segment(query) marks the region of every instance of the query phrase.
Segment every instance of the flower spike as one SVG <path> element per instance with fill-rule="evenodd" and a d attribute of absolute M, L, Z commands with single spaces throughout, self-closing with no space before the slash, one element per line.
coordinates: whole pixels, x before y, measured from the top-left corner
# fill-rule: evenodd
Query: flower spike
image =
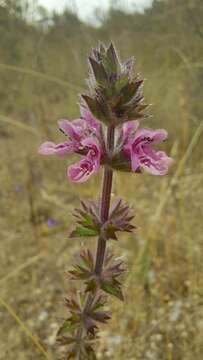
<path fill-rule="evenodd" d="M 61 345 L 68 347 L 64 359 L 91 360 L 96 360 L 95 342 L 98 338 L 99 327 L 107 323 L 110 318 L 110 314 L 106 306 L 107 297 L 112 296 L 122 301 L 124 297 L 122 286 L 122 279 L 126 270 L 122 260 L 116 257 L 109 249 L 110 240 L 118 240 L 118 232 L 132 233 L 136 228 L 132 222 L 134 214 L 131 208 L 120 198 L 111 204 L 113 177 L 115 170 L 130 172 L 141 175 L 143 170 L 153 175 L 166 175 L 172 160 L 163 150 L 156 150 L 152 147 L 163 142 L 168 138 L 166 130 L 154 130 L 140 127 L 141 121 L 147 117 L 145 111 L 147 107 L 143 97 L 143 80 L 133 73 L 134 57 L 122 63 L 113 44 L 106 46 L 102 44 L 92 50 L 88 60 L 90 70 L 88 82 L 89 86 L 89 92 L 80 95 L 80 117 L 72 121 L 62 120 L 58 122 L 59 128 L 65 137 L 65 141 L 58 144 L 52 141 L 46 142 L 39 147 L 39 153 L 43 155 L 54 155 L 65 157 L 74 154 L 81 158 L 75 163 L 68 166 L 67 172 L 68 178 L 71 182 L 82 183 L 88 180 L 91 176 L 99 173 L 102 166 L 104 170 L 101 197 L 99 201 L 81 201 L 81 206 L 73 212 L 77 223 L 70 234 L 70 238 L 79 238 L 98 237 L 96 251 L 88 249 L 80 251 L 74 264 L 68 273 L 71 280 L 80 282 L 79 293 L 75 288 L 73 294 L 66 299 L 67 315 L 57 334 L 57 339 Z"/>
<path fill-rule="evenodd" d="M 112 42 L 109 47 L 102 46 L 100 48 L 92 50 L 92 54 L 89 58 L 90 68 L 91 69 L 89 81 L 89 94 L 82 94 L 83 99 L 95 117 L 106 124 L 114 124 L 115 127 L 119 124 L 130 120 L 141 119 L 147 116 L 142 112 L 147 108 L 147 104 L 143 103 L 142 88 L 143 80 L 139 79 L 138 76 L 133 76 L 133 70 L 134 59 L 132 58 L 126 62 L 122 63 Z"/>

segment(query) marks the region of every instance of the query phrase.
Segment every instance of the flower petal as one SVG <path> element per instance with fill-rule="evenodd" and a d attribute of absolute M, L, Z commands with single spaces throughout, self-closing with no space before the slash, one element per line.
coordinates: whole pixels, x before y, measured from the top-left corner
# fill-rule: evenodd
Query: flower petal
<path fill-rule="evenodd" d="M 86 121 L 89 126 L 95 130 L 97 136 L 98 134 L 99 136 L 100 126 L 101 126 L 100 124 L 93 115 L 89 109 L 85 106 L 81 105 L 80 107 L 80 111 L 83 119 Z"/>
<path fill-rule="evenodd" d="M 139 126 L 139 121 L 135 120 L 136 121 L 131 121 L 124 123 L 123 127 L 122 128 L 123 138 L 123 142 L 126 142 L 130 140 L 135 133 Z"/>
<path fill-rule="evenodd" d="M 161 151 L 157 151 L 156 153 L 153 149 L 153 156 L 149 157 L 149 156 L 144 159 L 139 160 L 141 161 L 141 162 L 140 166 L 144 168 L 147 172 L 153 175 L 158 175 L 162 176 L 167 174 L 169 166 L 172 164 L 173 160 L 173 159 L 167 156 L 165 152 Z"/>
<path fill-rule="evenodd" d="M 58 144 L 56 144 L 53 142 L 45 142 L 39 147 L 38 152 L 39 154 L 44 155 L 58 155 L 62 156 L 68 154 L 73 153 L 75 150 L 74 144 L 66 142 Z"/>
<path fill-rule="evenodd" d="M 167 139 L 168 135 L 167 131 L 163 129 L 154 130 L 148 129 L 141 129 L 137 131 L 134 141 L 139 139 L 141 144 L 157 144 Z"/>
<path fill-rule="evenodd" d="M 71 140 L 75 140 L 79 142 L 84 134 L 86 124 L 85 124 L 84 120 L 80 119 L 77 119 L 71 122 L 67 120 L 60 120 L 58 121 L 59 127 Z"/>
<path fill-rule="evenodd" d="M 87 157 L 86 157 L 79 162 L 73 165 L 70 165 L 68 168 L 68 177 L 70 181 L 75 182 L 84 182 L 88 180 L 90 176 L 97 172 L 99 168 L 98 169 L 98 164 Z"/>
<path fill-rule="evenodd" d="M 131 153 L 131 167 L 133 172 L 135 172 L 139 171 L 140 165 L 139 156 L 138 158 L 137 154 Z"/>

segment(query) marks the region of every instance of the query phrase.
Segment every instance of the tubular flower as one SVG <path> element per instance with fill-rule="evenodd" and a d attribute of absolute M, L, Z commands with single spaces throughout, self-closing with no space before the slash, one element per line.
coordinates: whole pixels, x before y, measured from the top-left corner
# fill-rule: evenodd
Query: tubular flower
<path fill-rule="evenodd" d="M 167 139 L 167 132 L 162 129 L 160 130 L 142 129 L 137 130 L 138 126 L 138 122 L 134 122 L 134 124 L 130 123 L 125 124 L 125 128 L 123 128 L 123 139 L 124 143 L 123 147 L 123 151 L 125 155 L 131 162 L 131 168 L 133 172 L 140 172 L 142 168 L 151 174 L 156 175 L 165 175 L 168 171 L 169 166 L 172 162 L 172 158 L 168 157 L 164 151 L 157 151 L 152 148 L 151 145 L 161 143 Z"/>
<path fill-rule="evenodd" d="M 82 146 L 88 150 L 86 157 L 74 165 L 69 166 L 68 171 L 68 177 L 70 181 L 77 182 L 84 182 L 89 179 L 90 176 L 99 171 L 100 166 L 101 150 L 99 144 L 99 143 L 96 139 L 92 138 L 87 138 L 81 142 Z"/>
<path fill-rule="evenodd" d="M 62 156 L 75 153 L 85 155 L 83 159 L 74 165 L 69 166 L 68 171 L 68 176 L 70 181 L 77 182 L 83 182 L 87 180 L 91 175 L 99 171 L 101 157 L 103 153 L 102 148 L 99 141 L 100 133 L 100 123 L 96 120 L 88 109 L 87 107 L 81 106 L 81 118 L 72 121 L 72 122 L 65 120 L 61 120 L 58 122 L 60 130 L 67 136 L 69 140 L 63 143 L 56 144 L 53 142 L 46 142 L 42 144 L 39 148 L 38 152 L 43 155 L 57 155 Z"/>

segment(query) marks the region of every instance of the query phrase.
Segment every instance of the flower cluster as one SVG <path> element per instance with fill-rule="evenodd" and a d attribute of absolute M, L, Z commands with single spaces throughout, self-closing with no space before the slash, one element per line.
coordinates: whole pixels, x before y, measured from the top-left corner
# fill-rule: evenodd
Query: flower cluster
<path fill-rule="evenodd" d="M 52 142 L 46 142 L 41 145 L 39 149 L 39 153 L 43 155 L 51 155 L 55 154 L 61 156 L 69 155 L 75 153 L 85 155 L 83 159 L 74 165 L 69 166 L 68 171 L 68 176 L 71 181 L 78 182 L 83 182 L 87 180 L 92 174 L 98 172 L 100 166 L 100 162 L 102 154 L 102 150 L 101 145 L 99 140 L 100 136 L 100 129 L 101 127 L 98 121 L 94 118 L 89 110 L 81 105 L 81 118 L 70 122 L 66 120 L 59 120 L 59 129 L 68 137 L 68 141 L 62 143 L 56 144 Z"/>
<path fill-rule="evenodd" d="M 154 175 L 165 175 L 167 172 L 172 160 L 164 151 L 157 151 L 152 148 L 152 145 L 160 143 L 167 139 L 167 132 L 164 130 L 154 130 L 142 128 L 139 129 L 139 121 L 137 120 L 128 122 L 118 127 L 117 131 L 119 140 L 114 148 L 114 152 L 109 160 L 104 132 L 101 123 L 95 118 L 87 107 L 81 105 L 81 118 L 72 121 L 62 120 L 59 121 L 59 129 L 68 137 L 68 141 L 62 143 L 56 144 L 52 142 L 46 142 L 41 145 L 38 152 L 43 155 L 51 155 L 55 154 L 61 156 L 69 155 L 74 153 L 84 156 L 78 163 L 69 166 L 68 171 L 68 177 L 70 181 L 77 182 L 85 182 L 91 175 L 96 174 L 99 170 L 101 165 L 108 163 L 114 168 L 114 159 L 116 164 L 122 159 L 126 166 L 130 163 L 129 171 L 140 173 L 142 169 Z M 122 165 L 119 169 L 122 170 Z"/>
<path fill-rule="evenodd" d="M 59 120 L 59 128 L 68 139 L 64 142 L 57 144 L 53 142 L 44 142 L 39 149 L 39 153 L 43 155 L 53 155 L 66 156 L 74 153 L 83 158 L 76 163 L 69 166 L 67 174 L 70 181 L 80 183 L 89 179 L 91 175 L 98 173 L 102 165 L 104 170 L 101 198 L 97 201 L 81 201 L 81 207 L 75 210 L 76 225 L 69 237 L 98 237 L 96 253 L 90 250 L 82 250 L 79 255 L 75 264 L 69 272 L 72 280 L 83 281 L 83 286 L 80 285 L 80 293 L 77 297 L 77 292 L 66 300 L 68 315 L 58 333 L 58 337 L 62 345 L 69 345 L 69 349 L 66 353 L 66 359 L 95 360 L 94 342 L 97 338 L 98 324 L 107 322 L 110 317 L 109 312 L 105 309 L 106 299 L 103 294 L 114 296 L 123 302 L 124 298 L 122 289 L 121 278 L 125 270 L 122 260 L 115 258 L 106 246 L 110 240 L 118 240 L 117 232 L 126 232 L 130 233 L 136 229 L 131 222 L 133 218 L 132 209 L 120 199 L 116 200 L 111 206 L 111 194 L 114 169 L 141 174 L 143 170 L 153 175 L 165 175 L 172 161 L 164 151 L 156 150 L 153 146 L 163 142 L 168 138 L 166 130 L 154 130 L 140 127 L 141 122 L 147 116 L 144 112 L 147 106 L 143 101 L 142 89 L 143 81 L 133 74 L 133 59 L 121 62 L 113 45 L 106 47 L 101 44 L 98 49 L 93 49 L 89 58 L 90 72 L 88 81 L 89 85 L 89 92 L 80 96 L 80 118 L 72 121 Z"/>

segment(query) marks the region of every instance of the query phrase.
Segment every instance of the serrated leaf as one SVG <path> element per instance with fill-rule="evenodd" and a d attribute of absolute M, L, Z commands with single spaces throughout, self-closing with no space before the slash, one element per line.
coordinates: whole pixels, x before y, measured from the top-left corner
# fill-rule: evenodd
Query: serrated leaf
<path fill-rule="evenodd" d="M 79 227 L 79 226 L 71 233 L 70 237 L 79 237 L 88 236 L 86 237 L 96 236 L 98 235 L 98 231 L 96 230 L 83 227 Z"/>
<path fill-rule="evenodd" d="M 113 286 L 113 285 L 103 281 L 101 284 L 101 289 L 107 293 L 114 296 L 119 299 L 119 300 L 124 301 L 124 298 L 121 290 L 120 287 Z"/>

